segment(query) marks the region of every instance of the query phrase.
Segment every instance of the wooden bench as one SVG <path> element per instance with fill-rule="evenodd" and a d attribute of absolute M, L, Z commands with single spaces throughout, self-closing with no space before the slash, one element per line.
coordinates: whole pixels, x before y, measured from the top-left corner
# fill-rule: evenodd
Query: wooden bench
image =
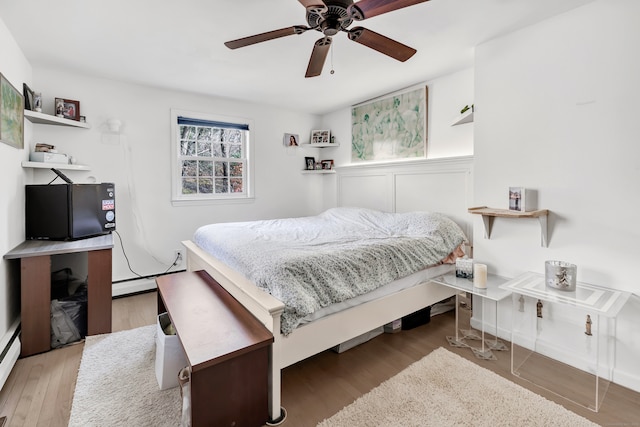
<path fill-rule="evenodd" d="M 175 328 L 191 369 L 191 406 L 192 426 L 263 426 L 268 420 L 268 366 L 272 334 L 248 311 L 204 271 L 184 272 L 158 277 L 156 281 L 158 289 L 158 313 L 167 312 Z"/>

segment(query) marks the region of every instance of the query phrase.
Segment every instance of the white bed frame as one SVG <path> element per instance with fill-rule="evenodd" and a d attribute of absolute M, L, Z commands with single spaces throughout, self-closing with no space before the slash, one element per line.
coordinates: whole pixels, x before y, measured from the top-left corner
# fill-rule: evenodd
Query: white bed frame
<path fill-rule="evenodd" d="M 285 305 L 282 302 L 258 288 L 245 277 L 202 250 L 192 241 L 183 242 L 187 250 L 187 269 L 191 271 L 204 270 L 252 313 L 274 336 L 269 365 L 270 388 L 269 407 L 271 421 L 281 417 L 281 370 L 286 367 L 413 312 L 454 295 L 453 289 L 428 282 L 403 290 L 391 295 L 325 317 L 298 328 L 285 337 L 280 332 L 280 317 Z"/>
<path fill-rule="evenodd" d="M 325 317 L 298 328 L 285 337 L 280 331 L 280 317 L 285 306 L 282 302 L 258 288 L 244 276 L 204 251 L 191 241 L 184 241 L 187 252 L 187 271 L 204 270 L 250 311 L 274 336 L 269 365 L 269 380 L 270 384 L 269 409 L 270 418 L 273 422 L 281 417 L 281 370 L 286 367 L 404 316 L 454 295 L 453 290 L 430 281 Z M 441 212 L 450 215 L 463 229 L 471 240 L 471 223 L 465 219 L 471 216 L 466 211 L 472 186 L 472 157 L 414 162 L 410 165 L 338 169 L 337 186 L 338 205 L 349 205 L 350 195 L 357 195 L 356 205 L 390 211 L 428 210 Z M 407 186 L 415 183 L 419 199 L 410 194 L 405 197 Z M 381 179 L 388 184 L 382 198 L 379 183 Z M 371 191 L 362 191 L 369 186 Z"/>

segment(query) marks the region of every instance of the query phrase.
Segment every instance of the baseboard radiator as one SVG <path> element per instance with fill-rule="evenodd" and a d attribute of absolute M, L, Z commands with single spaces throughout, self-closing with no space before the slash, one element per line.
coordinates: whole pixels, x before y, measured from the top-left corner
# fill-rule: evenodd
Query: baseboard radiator
<path fill-rule="evenodd" d="M 5 333 L 0 342 L 0 389 L 3 387 L 18 359 L 21 349 L 21 344 L 19 338 L 20 319 L 18 318 L 14 322 L 6 333 Z"/>

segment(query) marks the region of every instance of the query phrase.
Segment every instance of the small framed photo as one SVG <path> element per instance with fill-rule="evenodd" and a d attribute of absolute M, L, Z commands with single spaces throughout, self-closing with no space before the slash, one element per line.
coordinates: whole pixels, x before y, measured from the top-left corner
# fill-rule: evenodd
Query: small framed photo
<path fill-rule="evenodd" d="M 537 203 L 537 190 L 520 187 L 509 187 L 509 210 L 512 210 L 522 212 L 532 211 L 536 209 Z"/>
<path fill-rule="evenodd" d="M 315 157 L 305 157 L 305 169 L 308 170 L 315 170 L 316 166 Z"/>
<path fill-rule="evenodd" d="M 80 108 L 79 101 L 65 99 L 59 98 L 55 98 L 56 116 L 68 119 L 79 121 L 80 117 Z"/>
<path fill-rule="evenodd" d="M 311 144 L 326 144 L 330 143 L 330 131 L 328 130 L 312 130 L 311 135 Z"/>
<path fill-rule="evenodd" d="M 34 91 L 30 89 L 28 85 L 25 83 L 23 83 L 24 108 L 26 110 L 34 110 Z"/>
<path fill-rule="evenodd" d="M 334 167 L 334 162 L 331 158 L 331 160 L 321 160 L 322 169 L 325 170 L 332 170 Z"/>
<path fill-rule="evenodd" d="M 285 146 L 299 146 L 299 138 L 297 134 L 295 134 L 285 133 L 284 135 L 283 142 Z"/>
<path fill-rule="evenodd" d="M 509 210 L 522 211 L 522 207 L 523 189 L 522 187 L 509 187 Z"/>

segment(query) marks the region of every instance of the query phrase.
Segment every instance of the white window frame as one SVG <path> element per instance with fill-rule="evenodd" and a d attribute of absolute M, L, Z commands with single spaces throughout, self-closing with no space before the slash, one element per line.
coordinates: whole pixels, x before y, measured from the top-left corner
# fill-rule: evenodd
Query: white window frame
<path fill-rule="evenodd" d="M 253 132 L 255 132 L 253 120 L 241 117 L 226 116 L 215 114 L 176 109 L 171 109 L 171 160 L 172 202 L 173 206 L 239 202 L 246 202 L 253 201 L 254 197 L 253 191 L 254 185 Z M 245 143 L 246 161 L 244 170 L 245 176 L 244 193 L 230 193 L 192 194 L 186 195 L 182 193 L 182 167 L 180 159 L 180 135 L 178 121 L 178 116 L 201 120 L 245 124 L 249 126 Z"/>

